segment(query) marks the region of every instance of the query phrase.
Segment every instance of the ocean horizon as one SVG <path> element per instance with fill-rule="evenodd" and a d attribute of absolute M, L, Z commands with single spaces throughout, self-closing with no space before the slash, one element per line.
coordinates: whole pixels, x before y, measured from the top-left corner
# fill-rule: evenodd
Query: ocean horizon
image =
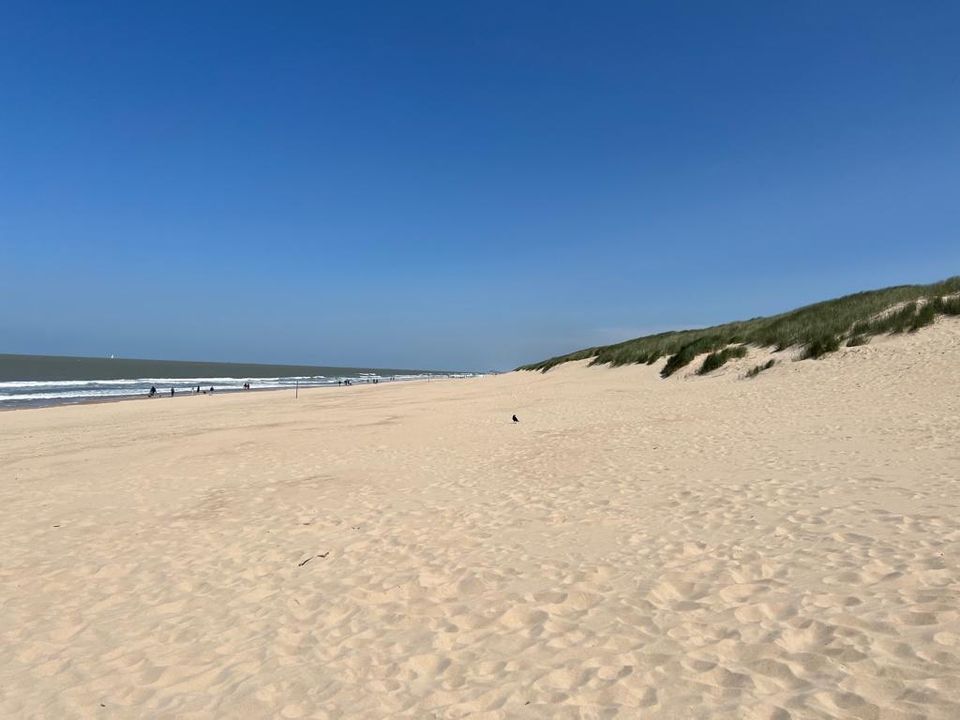
<path fill-rule="evenodd" d="M 6 354 L 0 354 L 0 409 L 70 404 L 146 396 L 153 386 L 161 396 L 180 393 L 207 391 L 212 387 L 218 392 L 242 391 L 248 382 L 251 390 L 337 386 L 347 381 L 351 384 L 388 381 L 404 381 L 475 374 L 433 370 L 386 368 L 214 362 Z"/>

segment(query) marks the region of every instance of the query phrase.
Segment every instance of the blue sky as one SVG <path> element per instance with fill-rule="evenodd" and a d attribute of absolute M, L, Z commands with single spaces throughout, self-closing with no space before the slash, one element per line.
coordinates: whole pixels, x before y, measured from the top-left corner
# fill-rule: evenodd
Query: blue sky
<path fill-rule="evenodd" d="M 455 3 L 40 2 L 0 2 L 0 352 L 477 369 L 505 368 L 580 347 L 655 332 L 771 313 L 837 295 L 892 284 L 933 281 L 960 272 L 960 4 L 955 2 L 651 3 L 490 2 Z"/>

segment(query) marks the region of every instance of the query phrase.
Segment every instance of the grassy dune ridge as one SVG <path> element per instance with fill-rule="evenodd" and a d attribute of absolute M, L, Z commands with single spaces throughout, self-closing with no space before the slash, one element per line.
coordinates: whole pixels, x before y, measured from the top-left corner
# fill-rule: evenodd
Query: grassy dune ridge
<path fill-rule="evenodd" d="M 730 345 L 768 347 L 779 351 L 794 347 L 802 348 L 801 357 L 805 359 L 819 358 L 838 349 L 845 342 L 849 345 L 865 344 L 874 335 L 915 331 L 934 322 L 939 315 L 960 315 L 960 275 L 929 285 L 905 285 L 858 293 L 810 305 L 778 315 L 728 323 L 707 328 L 667 332 L 633 339 L 611 345 L 593 347 L 524 366 L 517 369 L 546 371 L 560 364 L 574 360 L 592 359 L 591 365 L 652 364 L 664 356 L 668 359 L 660 375 L 667 377 L 689 364 L 698 354 L 709 353 L 716 355 L 704 372 L 715 369 L 731 357 L 742 357 L 742 351 L 729 349 Z"/>

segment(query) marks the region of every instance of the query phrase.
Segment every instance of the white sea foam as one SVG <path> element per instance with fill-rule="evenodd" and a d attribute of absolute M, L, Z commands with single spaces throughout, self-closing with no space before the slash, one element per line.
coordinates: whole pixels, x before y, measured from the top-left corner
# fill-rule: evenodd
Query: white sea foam
<path fill-rule="evenodd" d="M 242 378 L 228 377 L 161 378 L 147 378 L 96 380 L 60 380 L 38 381 L 8 381 L 0 382 L 0 391 L 10 388 L 51 387 L 74 387 L 157 384 L 169 385 L 212 384 L 242 384 L 246 382 L 280 382 L 309 381 L 313 380 L 320 381 L 327 380 L 326 376 L 312 376 L 270 377 L 266 378 L 246 377 Z"/>
<path fill-rule="evenodd" d="M 252 389 L 273 389 L 292 388 L 298 385 L 305 388 L 312 387 L 335 386 L 344 381 L 360 384 L 376 381 L 406 381 L 424 379 L 439 376 L 435 374 L 382 375 L 366 372 L 358 372 L 352 375 L 328 377 L 323 375 L 278 377 L 203 377 L 181 378 L 119 378 L 107 380 L 32 380 L 0 382 L 0 407 L 42 404 L 72 403 L 112 398 L 135 397 L 146 395 L 151 387 L 156 387 L 160 394 L 168 394 L 171 388 L 182 393 L 194 392 L 198 386 L 204 391 L 211 387 L 218 391 L 240 391 L 244 383 L 250 383 Z"/>

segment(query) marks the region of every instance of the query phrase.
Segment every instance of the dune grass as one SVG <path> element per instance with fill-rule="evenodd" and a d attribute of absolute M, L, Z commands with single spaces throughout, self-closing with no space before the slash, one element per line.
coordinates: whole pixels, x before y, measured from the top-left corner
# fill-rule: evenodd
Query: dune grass
<path fill-rule="evenodd" d="M 756 365 L 746 373 L 745 377 L 749 379 L 754 378 L 762 372 L 771 368 L 776 364 L 776 359 L 770 359 L 769 361 L 763 364 Z"/>
<path fill-rule="evenodd" d="M 714 352 L 708 355 L 697 372 L 700 376 L 717 369 L 725 364 L 731 359 L 737 359 L 745 357 L 748 353 L 748 348 L 742 344 L 725 348 L 722 350 Z"/>
<path fill-rule="evenodd" d="M 801 357 L 815 359 L 835 351 L 844 343 L 856 337 L 866 339 L 875 335 L 915 331 L 931 323 L 940 315 L 960 315 L 960 297 L 951 297 L 960 293 L 960 275 L 929 285 L 908 285 L 863 292 L 807 306 L 778 315 L 728 323 L 707 328 L 660 333 L 611 345 L 594 347 L 524 366 L 518 369 L 544 371 L 568 361 L 591 359 L 591 364 L 617 366 L 641 363 L 651 364 L 666 356 L 667 361 L 660 375 L 667 377 L 689 364 L 698 354 L 720 352 L 732 344 L 774 348 L 777 352 L 793 347 L 802 348 Z"/>
<path fill-rule="evenodd" d="M 839 349 L 841 340 L 838 336 L 829 334 L 814 339 L 805 346 L 801 355 L 801 359 L 816 359 Z"/>

